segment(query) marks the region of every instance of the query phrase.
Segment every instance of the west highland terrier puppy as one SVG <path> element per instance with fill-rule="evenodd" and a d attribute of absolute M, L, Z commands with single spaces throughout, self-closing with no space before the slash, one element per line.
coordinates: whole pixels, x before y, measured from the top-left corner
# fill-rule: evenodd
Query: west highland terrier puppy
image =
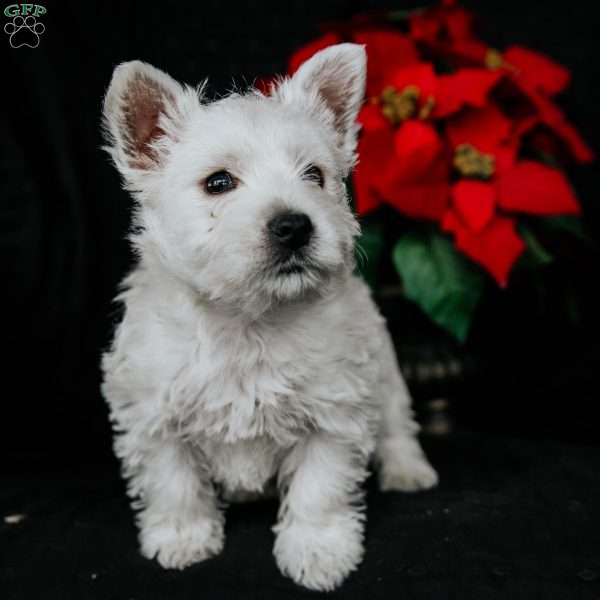
<path fill-rule="evenodd" d="M 103 357 L 104 390 L 115 432 L 115 446 L 137 515 L 141 553 L 168 568 L 180 569 L 218 554 L 224 546 L 224 503 L 277 490 L 281 498 L 273 552 L 280 570 L 304 587 L 331 591 L 358 565 L 363 553 L 364 510 L 362 486 L 372 457 L 379 469 L 380 489 L 412 491 L 431 487 L 438 481 L 417 440 L 409 394 L 398 369 L 389 334 L 364 282 L 354 275 L 354 243 L 360 229 L 349 206 L 344 182 L 356 161 L 357 116 L 365 91 L 366 55 L 362 45 L 342 44 L 323 50 L 302 65 L 293 77 L 281 80 L 267 96 L 255 90 L 206 103 L 201 90 L 184 87 L 158 69 L 137 60 L 117 66 L 104 103 L 104 117 L 110 155 L 136 201 L 131 241 L 140 261 L 124 282 L 119 299 L 126 307 L 111 348 Z"/>

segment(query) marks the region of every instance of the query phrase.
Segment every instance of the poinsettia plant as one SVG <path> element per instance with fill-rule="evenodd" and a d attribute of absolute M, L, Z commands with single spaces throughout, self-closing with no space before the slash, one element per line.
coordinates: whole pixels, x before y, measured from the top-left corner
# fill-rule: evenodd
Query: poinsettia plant
<path fill-rule="evenodd" d="M 412 12 L 357 16 L 348 22 L 329 24 L 321 37 L 299 49 L 289 60 L 290 74 L 319 49 L 347 40 L 367 46 L 368 71 L 365 102 L 358 118 L 362 126 L 358 147 L 359 159 L 352 181 L 355 209 L 360 216 L 375 213 L 384 205 L 389 205 L 416 225 L 397 232 L 392 258 L 407 297 L 418 303 L 431 318 L 461 340 L 465 339 L 487 278 L 505 288 L 516 265 L 529 254 L 542 264 L 549 256 L 528 226 L 532 219 L 552 221 L 552 226 L 577 231 L 581 206 L 562 168 L 569 159 L 582 163 L 590 162 L 594 155 L 554 101 L 556 96 L 569 85 L 570 71 L 544 55 L 518 45 L 501 51 L 488 45 L 474 33 L 473 15 L 451 0 L 446 0 L 436 7 Z M 365 231 L 364 246 L 371 246 L 381 227 Z"/>

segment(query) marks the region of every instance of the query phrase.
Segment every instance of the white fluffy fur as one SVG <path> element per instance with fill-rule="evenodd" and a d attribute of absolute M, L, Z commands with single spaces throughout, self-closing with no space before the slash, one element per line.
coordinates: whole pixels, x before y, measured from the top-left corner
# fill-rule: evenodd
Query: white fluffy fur
<path fill-rule="evenodd" d="M 269 97 L 253 92 L 203 104 L 200 91 L 182 87 L 163 72 L 138 61 L 118 66 L 106 97 L 104 115 L 111 156 L 137 202 L 131 241 L 140 258 L 118 297 L 127 312 L 103 361 L 104 390 L 115 432 L 115 447 L 136 509 L 142 553 L 168 568 L 182 568 L 222 551 L 225 500 L 258 496 L 276 483 L 281 499 L 274 552 L 281 571 L 308 588 L 327 591 L 337 586 L 361 561 L 364 518 L 361 487 L 372 455 L 379 464 L 381 489 L 414 490 L 432 487 L 438 479 L 417 442 L 409 395 L 399 372 L 388 333 L 364 283 L 353 276 L 353 243 L 360 230 L 349 208 L 343 181 L 355 162 L 356 116 L 364 93 L 365 53 L 361 46 L 342 44 L 322 51 L 304 64 L 295 77 L 282 81 Z M 308 213 L 315 227 L 307 272 L 276 276 L 265 239 L 266 220 L 284 208 Z M 239 181 L 237 188 L 221 196 L 207 196 L 200 182 L 220 169 L 228 169 Z M 309 163 L 319 165 L 325 176 L 324 188 L 300 176 Z"/>

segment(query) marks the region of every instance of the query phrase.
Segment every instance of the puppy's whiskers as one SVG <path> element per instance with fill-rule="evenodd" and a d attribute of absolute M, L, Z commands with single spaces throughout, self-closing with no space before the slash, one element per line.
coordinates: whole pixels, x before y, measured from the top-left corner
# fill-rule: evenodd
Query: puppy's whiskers
<path fill-rule="evenodd" d="M 365 266 L 369 259 L 369 257 L 365 249 L 361 246 L 359 242 L 358 241 L 355 243 L 356 255 L 359 262 L 359 266 L 361 267 Z"/>

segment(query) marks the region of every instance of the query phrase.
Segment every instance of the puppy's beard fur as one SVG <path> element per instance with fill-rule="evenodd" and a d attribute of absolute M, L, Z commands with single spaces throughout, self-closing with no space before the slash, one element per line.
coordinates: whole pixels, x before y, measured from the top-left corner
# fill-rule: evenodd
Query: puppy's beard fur
<path fill-rule="evenodd" d="M 283 262 L 269 255 L 267 259 L 259 263 L 252 280 L 246 280 L 244 287 L 244 299 L 240 306 L 240 310 L 252 314 L 256 319 L 263 312 L 271 311 L 288 304 L 308 303 L 325 298 L 335 293 L 347 279 L 355 265 L 352 254 L 347 252 L 343 262 L 333 265 L 325 265 L 315 260 L 309 248 L 303 257 L 291 257 Z"/>

